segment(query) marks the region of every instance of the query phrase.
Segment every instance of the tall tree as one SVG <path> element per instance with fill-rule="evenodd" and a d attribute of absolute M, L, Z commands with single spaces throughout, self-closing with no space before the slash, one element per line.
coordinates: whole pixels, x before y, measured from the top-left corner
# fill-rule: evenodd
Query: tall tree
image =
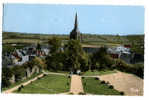
<path fill-rule="evenodd" d="M 50 46 L 50 53 L 52 54 L 57 52 L 60 51 L 61 45 L 61 41 L 62 43 L 61 39 L 55 37 L 51 38 L 48 42 L 48 43 Z"/>

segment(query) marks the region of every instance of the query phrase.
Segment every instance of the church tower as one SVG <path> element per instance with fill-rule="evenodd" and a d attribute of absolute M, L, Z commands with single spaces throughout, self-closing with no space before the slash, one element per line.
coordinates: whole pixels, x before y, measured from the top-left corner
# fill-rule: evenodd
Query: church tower
<path fill-rule="evenodd" d="M 79 33 L 78 25 L 77 14 L 76 12 L 75 19 L 74 27 L 70 34 L 70 39 L 79 40 L 81 40 L 80 31 Z"/>

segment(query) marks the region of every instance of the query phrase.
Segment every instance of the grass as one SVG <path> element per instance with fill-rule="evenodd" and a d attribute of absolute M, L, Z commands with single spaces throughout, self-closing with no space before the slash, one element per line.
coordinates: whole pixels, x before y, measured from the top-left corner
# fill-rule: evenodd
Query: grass
<path fill-rule="evenodd" d="M 17 93 L 31 93 L 35 94 L 33 93 L 42 94 L 51 94 L 62 93 L 67 92 L 69 91 L 70 79 L 65 76 L 55 75 L 46 75 L 48 76 L 44 76 L 43 78 L 37 80 L 26 86 L 23 87 L 25 88 L 22 88 L 20 92 L 16 91 L 14 92 Z M 66 84 L 69 83 L 68 85 Z"/>
<path fill-rule="evenodd" d="M 87 76 L 91 76 L 102 75 L 114 73 L 116 73 L 116 70 L 106 70 L 100 71 L 94 70 L 93 73 L 90 69 L 89 71 L 86 71 L 83 75 Z"/>
<path fill-rule="evenodd" d="M 49 70 L 45 70 L 45 72 L 47 72 L 51 73 L 49 72 L 54 73 L 59 73 L 68 75 L 70 73 L 67 71 L 57 71 Z"/>
<path fill-rule="evenodd" d="M 102 82 L 100 80 L 96 80 L 93 78 L 84 78 L 83 81 L 84 92 L 87 93 L 94 94 L 98 95 L 96 94 L 101 95 L 120 95 L 120 92 L 114 89 L 115 88 L 112 89 L 111 90 L 107 84 L 103 84 L 99 83 Z"/>
<path fill-rule="evenodd" d="M 38 73 L 32 75 L 32 76 L 26 79 L 15 83 L 10 85 L 10 86 L 6 88 L 2 88 L 2 91 L 4 91 L 14 87 L 21 84 L 22 83 L 26 82 L 31 79 L 34 78 L 40 74 L 42 73 L 40 72 L 41 73 L 36 74 Z"/>

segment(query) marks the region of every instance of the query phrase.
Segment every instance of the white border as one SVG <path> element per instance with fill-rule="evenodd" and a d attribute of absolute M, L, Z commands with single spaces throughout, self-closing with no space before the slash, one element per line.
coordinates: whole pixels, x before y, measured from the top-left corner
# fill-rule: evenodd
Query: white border
<path fill-rule="evenodd" d="M 149 63 L 148 61 L 149 53 L 146 51 L 149 51 L 149 44 L 147 40 L 148 39 L 149 39 L 149 5 L 149 1 L 147 0 L 1 0 L 0 3 L 0 56 L 1 58 L 2 45 L 1 47 L 2 39 L 2 12 L 2 4 L 5 3 L 25 3 L 46 4 L 75 4 L 98 5 L 140 5 L 145 7 L 145 81 L 144 92 L 145 90 L 144 96 L 140 97 L 136 96 L 136 97 L 134 96 L 130 97 L 126 96 L 122 97 L 121 96 L 117 97 L 105 96 L 83 96 L 59 95 L 60 96 L 52 95 L 27 95 L 9 94 L 0 94 L 0 98 L 3 98 L 0 100 L 7 99 L 18 99 L 16 100 L 24 99 L 22 100 L 31 99 L 37 99 L 41 100 L 54 99 L 59 100 L 66 99 L 70 100 L 83 99 L 91 100 L 95 99 L 100 100 L 105 99 L 110 100 L 108 99 L 121 100 L 131 100 L 133 99 L 138 100 L 142 99 L 146 100 L 149 94 L 149 77 L 148 79 L 149 73 L 149 66 L 148 68 Z M 1 69 L 0 71 L 0 78 L 1 76 Z M 0 61 L 1 63 L 1 59 L 0 57 Z M 0 81 L 1 83 L 1 79 Z"/>

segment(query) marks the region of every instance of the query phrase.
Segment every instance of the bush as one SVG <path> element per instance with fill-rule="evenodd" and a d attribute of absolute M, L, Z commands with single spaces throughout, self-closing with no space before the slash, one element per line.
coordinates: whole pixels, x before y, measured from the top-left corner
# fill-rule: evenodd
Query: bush
<path fill-rule="evenodd" d="M 105 84 L 105 81 L 101 81 L 101 84 Z"/>
<path fill-rule="evenodd" d="M 87 93 L 79 92 L 79 95 L 85 95 Z"/>
<path fill-rule="evenodd" d="M 122 91 L 121 90 L 120 95 L 124 95 L 124 92 Z"/>
<path fill-rule="evenodd" d="M 84 82 L 84 86 L 86 86 L 86 82 Z"/>
<path fill-rule="evenodd" d="M 99 78 L 97 77 L 95 77 L 95 80 L 99 80 Z"/>
<path fill-rule="evenodd" d="M 68 94 L 73 95 L 73 93 L 71 92 Z"/>
<path fill-rule="evenodd" d="M 69 78 L 71 78 L 70 74 L 68 77 Z"/>
<path fill-rule="evenodd" d="M 121 60 L 121 59 L 117 59 L 119 60 L 116 60 L 116 67 L 117 65 L 116 69 L 120 70 L 120 71 L 134 74 L 142 78 L 144 77 L 144 64 L 128 64 Z"/>
<path fill-rule="evenodd" d="M 47 76 L 47 74 L 43 74 L 43 77 Z"/>
<path fill-rule="evenodd" d="M 21 88 L 24 88 L 23 84 L 22 86 L 21 84 Z"/>
<path fill-rule="evenodd" d="M 110 85 L 109 88 L 112 89 L 115 87 L 112 85 Z"/>
<path fill-rule="evenodd" d="M 20 87 L 22 86 L 20 86 L 17 91 L 20 92 L 22 88 Z"/>
<path fill-rule="evenodd" d="M 67 82 L 68 87 L 69 86 L 69 82 Z"/>

